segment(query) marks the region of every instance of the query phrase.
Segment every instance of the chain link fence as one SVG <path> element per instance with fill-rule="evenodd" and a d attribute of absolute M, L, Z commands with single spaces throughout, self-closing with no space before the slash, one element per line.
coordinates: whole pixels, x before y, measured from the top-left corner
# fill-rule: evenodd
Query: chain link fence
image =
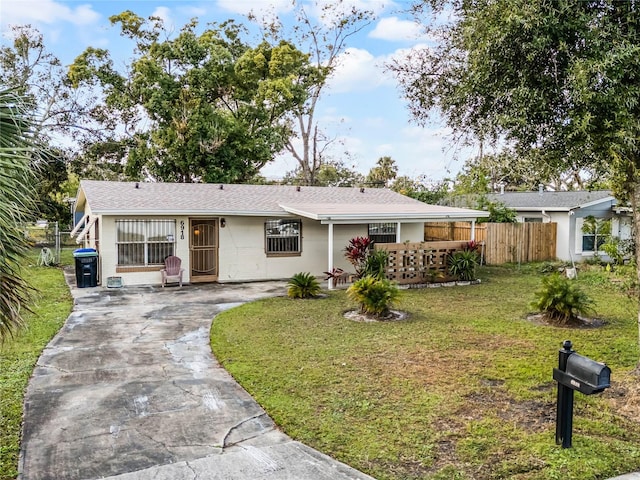
<path fill-rule="evenodd" d="M 59 264 L 61 257 L 61 250 L 64 248 L 76 248 L 77 246 L 73 238 L 70 237 L 70 231 L 61 231 L 58 222 L 36 222 L 36 223 L 24 225 L 23 229 L 25 236 L 34 249 L 40 249 L 40 253 L 38 263 L 46 265 L 53 264 Z"/>

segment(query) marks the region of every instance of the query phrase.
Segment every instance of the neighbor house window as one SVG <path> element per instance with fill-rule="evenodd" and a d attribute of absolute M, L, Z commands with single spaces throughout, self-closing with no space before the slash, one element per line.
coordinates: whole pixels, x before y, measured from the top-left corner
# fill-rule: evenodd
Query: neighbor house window
<path fill-rule="evenodd" d="M 396 243 L 397 225 L 396 223 L 377 223 L 373 224 L 368 224 L 368 235 L 373 243 Z"/>
<path fill-rule="evenodd" d="M 175 220 L 116 220 L 117 231 L 116 242 L 117 246 L 118 266 L 138 266 L 163 265 L 166 257 L 175 254 Z"/>
<path fill-rule="evenodd" d="M 611 219 L 596 218 L 592 216 L 584 217 L 584 222 L 582 226 L 582 252 L 596 252 L 600 250 L 602 245 L 608 241 L 611 235 Z"/>
<path fill-rule="evenodd" d="M 296 255 L 301 253 L 301 220 L 297 219 L 277 219 L 275 220 L 268 220 L 265 224 L 265 247 L 267 255 Z"/>

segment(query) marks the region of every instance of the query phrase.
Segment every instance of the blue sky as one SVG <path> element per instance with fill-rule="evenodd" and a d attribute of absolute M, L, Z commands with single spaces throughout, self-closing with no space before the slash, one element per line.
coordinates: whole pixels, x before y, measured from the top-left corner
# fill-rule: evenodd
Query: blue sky
<path fill-rule="evenodd" d="M 436 124 L 424 128 L 410 122 L 409 113 L 393 78 L 384 72 L 383 63 L 410 48 L 427 44 L 418 27 L 401 11 L 410 5 L 404 0 L 383 3 L 379 0 L 345 0 L 376 11 L 378 17 L 371 25 L 349 40 L 347 52 L 319 105 L 317 116 L 320 128 L 339 139 L 332 152 L 333 157 L 344 160 L 347 165 L 363 173 L 368 172 L 380 156 L 392 156 L 399 168 L 399 174 L 414 177 L 423 175 L 432 180 L 438 180 L 456 173 L 466 158 L 463 154 L 458 161 L 446 138 L 446 127 Z M 177 31 L 193 17 L 197 17 L 201 24 L 233 18 L 248 24 L 244 15 L 250 11 L 259 13 L 271 8 L 286 20 L 291 7 L 291 0 L 150 0 L 122 1 L 0 0 L 0 18 L 4 44 L 9 24 L 30 24 L 43 33 L 46 47 L 67 65 L 88 46 L 109 49 L 115 59 L 125 62 L 131 54 L 130 44 L 119 37 L 117 28 L 111 27 L 107 17 L 128 9 L 143 17 L 154 14 L 161 17 Z M 295 160 L 284 155 L 263 170 L 265 176 L 275 178 L 296 167 Z M 346 149 L 348 157 L 342 155 Z"/>

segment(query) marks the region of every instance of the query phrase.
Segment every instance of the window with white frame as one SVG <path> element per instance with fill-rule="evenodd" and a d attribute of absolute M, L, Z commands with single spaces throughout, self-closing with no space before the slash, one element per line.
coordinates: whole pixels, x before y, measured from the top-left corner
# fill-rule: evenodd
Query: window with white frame
<path fill-rule="evenodd" d="M 611 236 L 611 220 L 603 218 L 596 218 L 592 216 L 588 216 L 584 218 L 582 226 L 582 252 L 596 252 L 600 250 L 602 245 L 608 241 Z"/>
<path fill-rule="evenodd" d="M 301 219 L 286 219 L 276 219 L 265 221 L 265 248 L 267 255 L 271 255 L 275 256 L 282 255 L 299 255 L 301 252 Z"/>
<path fill-rule="evenodd" d="M 122 266 L 138 266 L 163 265 L 166 257 L 175 254 L 175 234 L 176 226 L 174 220 L 133 220 L 123 219 L 116 221 L 117 233 L 116 237 L 117 251 L 117 265 Z"/>
<path fill-rule="evenodd" d="M 368 225 L 368 235 L 373 243 L 396 243 L 397 229 L 397 223 L 375 223 Z"/>

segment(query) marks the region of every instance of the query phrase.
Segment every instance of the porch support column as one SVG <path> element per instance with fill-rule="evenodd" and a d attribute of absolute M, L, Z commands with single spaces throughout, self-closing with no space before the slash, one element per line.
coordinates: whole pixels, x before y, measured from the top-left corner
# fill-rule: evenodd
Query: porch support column
<path fill-rule="evenodd" d="M 396 243 L 402 243 L 401 240 L 401 222 L 399 221 L 397 222 L 396 235 Z"/>
<path fill-rule="evenodd" d="M 471 241 L 474 241 L 475 239 L 475 228 L 476 222 L 475 220 L 471 220 Z"/>
<path fill-rule="evenodd" d="M 333 251 L 334 237 L 333 239 L 334 234 L 333 223 L 329 222 L 328 225 L 328 267 L 327 271 L 330 273 L 334 266 L 333 259 Z M 332 278 L 329 278 L 328 283 L 328 289 L 333 291 L 334 287 L 334 283 Z"/>

